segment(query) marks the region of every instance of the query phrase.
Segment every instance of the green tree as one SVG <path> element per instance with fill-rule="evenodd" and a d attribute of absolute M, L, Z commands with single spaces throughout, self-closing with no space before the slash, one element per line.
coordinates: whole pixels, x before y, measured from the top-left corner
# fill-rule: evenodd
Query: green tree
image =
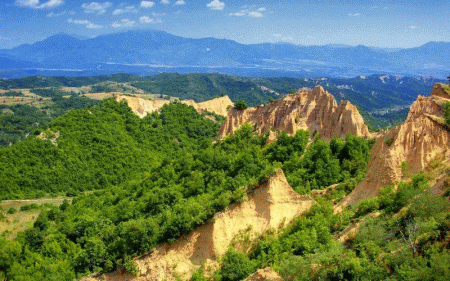
<path fill-rule="evenodd" d="M 234 107 L 239 110 L 244 110 L 248 108 L 248 107 L 246 102 L 242 100 L 239 100 L 235 102 Z"/>
<path fill-rule="evenodd" d="M 226 281 L 236 281 L 241 280 L 250 275 L 255 269 L 255 264 L 249 259 L 247 255 L 237 252 L 231 247 L 222 259 L 221 266 L 219 273 L 221 280 Z"/>

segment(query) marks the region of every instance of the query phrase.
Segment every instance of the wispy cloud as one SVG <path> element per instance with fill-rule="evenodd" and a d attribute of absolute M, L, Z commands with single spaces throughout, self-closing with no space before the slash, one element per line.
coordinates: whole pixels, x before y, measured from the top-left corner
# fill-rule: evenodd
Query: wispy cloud
<path fill-rule="evenodd" d="M 158 13 L 152 12 L 152 16 L 155 17 L 161 17 L 166 15 L 166 13 Z"/>
<path fill-rule="evenodd" d="M 247 13 L 244 11 L 239 11 L 234 13 L 230 13 L 227 15 L 232 16 L 238 16 L 236 17 L 245 16 Z"/>
<path fill-rule="evenodd" d="M 410 29 L 418 29 L 418 26 L 410 25 L 412 26 L 409 26 Z"/>
<path fill-rule="evenodd" d="M 186 3 L 186 1 L 184 0 L 179 0 L 175 2 L 174 5 L 185 5 Z"/>
<path fill-rule="evenodd" d="M 111 26 L 115 28 L 128 27 L 134 26 L 135 23 L 136 22 L 129 19 L 123 19 L 120 21 L 116 21 L 111 24 Z"/>
<path fill-rule="evenodd" d="M 155 4 L 154 2 L 150 1 L 141 1 L 140 6 L 140 7 L 145 8 L 150 8 L 154 6 Z"/>
<path fill-rule="evenodd" d="M 10 41 L 11 39 L 12 38 L 6 37 L 4 37 L 0 35 L 0 40 Z"/>
<path fill-rule="evenodd" d="M 348 13 L 348 16 L 356 17 L 360 17 L 362 15 L 359 13 Z"/>
<path fill-rule="evenodd" d="M 74 20 L 70 18 L 68 19 L 68 23 L 72 23 L 76 24 L 83 25 L 87 28 L 90 29 L 96 29 L 103 28 L 103 26 L 93 23 L 88 20 L 78 20 L 76 19 Z"/>
<path fill-rule="evenodd" d="M 67 12 L 65 11 L 63 11 L 58 13 L 50 12 L 48 15 L 47 13 L 47 17 L 58 17 L 66 14 Z"/>
<path fill-rule="evenodd" d="M 250 11 L 248 15 L 251 17 L 255 17 L 258 18 L 265 16 L 261 13 L 256 11 L 252 11 L 251 13 Z"/>
<path fill-rule="evenodd" d="M 293 41 L 294 39 L 293 37 L 289 36 L 285 36 L 281 34 L 273 34 L 273 36 L 277 38 L 280 41 L 284 41 L 288 42 L 289 41 Z"/>
<path fill-rule="evenodd" d="M 205 5 L 210 8 L 212 10 L 223 10 L 224 6 L 225 8 L 225 3 L 220 1 L 221 0 L 215 0 L 211 1 L 209 4 Z"/>
<path fill-rule="evenodd" d="M 230 13 L 227 15 L 231 16 L 235 16 L 239 17 L 246 16 L 257 18 L 265 17 L 264 16 L 264 14 L 260 12 L 263 12 L 267 10 L 265 7 L 256 8 L 256 6 L 251 6 L 249 9 L 247 5 L 244 6 L 240 8 L 242 8 L 242 9 L 236 12 Z"/>
<path fill-rule="evenodd" d="M 40 0 L 15 0 L 15 4 L 22 7 L 26 7 L 36 9 L 53 8 L 61 5 L 64 4 L 64 0 L 50 0 L 41 4 Z"/>
<path fill-rule="evenodd" d="M 135 6 L 127 6 L 127 7 L 115 9 L 112 13 L 114 15 L 118 15 L 126 13 L 134 13 L 138 11 L 135 8 Z"/>
<path fill-rule="evenodd" d="M 109 2 L 100 3 L 96 2 L 92 2 L 88 4 L 86 3 L 82 4 L 82 6 L 81 6 L 84 10 L 85 13 L 96 13 L 99 15 L 104 14 L 109 7 L 111 7 L 112 4 Z"/>
<path fill-rule="evenodd" d="M 170 1 L 168 0 L 161 0 L 161 2 L 159 3 L 166 4 L 170 4 Z"/>
<path fill-rule="evenodd" d="M 139 19 L 139 20 L 141 24 L 156 23 L 161 23 L 162 21 L 161 19 L 157 19 L 151 18 L 147 16 L 141 16 Z"/>

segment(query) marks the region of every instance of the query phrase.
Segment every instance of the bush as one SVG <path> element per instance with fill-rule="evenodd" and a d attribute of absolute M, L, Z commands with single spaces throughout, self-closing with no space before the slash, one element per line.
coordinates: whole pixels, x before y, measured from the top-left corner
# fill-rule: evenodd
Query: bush
<path fill-rule="evenodd" d="M 448 101 L 443 104 L 444 116 L 446 124 L 450 124 L 450 102 Z"/>
<path fill-rule="evenodd" d="M 392 138 L 389 138 L 385 140 L 385 144 L 388 146 L 391 146 L 394 140 L 393 136 Z"/>
<path fill-rule="evenodd" d="M 124 264 L 123 262 L 122 272 L 126 272 L 132 274 L 133 276 L 137 276 L 139 272 L 137 265 L 134 259 L 133 259 L 129 257 L 125 257 Z"/>
<path fill-rule="evenodd" d="M 9 208 L 7 212 L 8 214 L 12 214 L 17 213 L 17 209 L 16 209 L 12 207 L 10 208 Z"/>
<path fill-rule="evenodd" d="M 248 108 L 248 107 L 245 101 L 241 100 L 238 100 L 234 105 L 235 108 L 239 110 L 244 110 Z"/>
<path fill-rule="evenodd" d="M 24 205 L 20 207 L 20 211 L 26 211 L 39 209 L 39 205 L 35 203 L 30 204 Z"/>
<path fill-rule="evenodd" d="M 221 268 L 219 272 L 220 280 L 227 281 L 236 281 L 241 280 L 245 278 L 251 274 L 255 269 L 255 265 L 245 254 L 237 252 L 231 247 L 223 258 Z"/>
<path fill-rule="evenodd" d="M 360 202 L 359 202 L 356 208 L 355 216 L 358 217 L 365 215 L 374 211 L 378 209 L 379 207 L 378 199 L 376 198 L 371 198 L 369 199 L 364 200 Z"/>

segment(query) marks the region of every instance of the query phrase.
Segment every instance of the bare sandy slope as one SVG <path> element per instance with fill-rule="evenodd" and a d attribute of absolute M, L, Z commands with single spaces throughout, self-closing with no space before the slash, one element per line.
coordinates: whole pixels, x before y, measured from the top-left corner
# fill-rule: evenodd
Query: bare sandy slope
<path fill-rule="evenodd" d="M 265 133 L 272 129 L 283 130 L 290 134 L 294 134 L 300 129 L 308 130 L 312 133 L 317 132 L 324 140 L 329 140 L 334 136 L 343 138 L 349 133 L 359 136 L 372 137 L 362 117 L 356 107 L 347 101 L 343 101 L 338 105 L 334 97 L 320 86 L 318 86 L 312 90 L 304 89 L 294 95 L 289 95 L 270 104 L 244 110 L 230 109 L 228 113 L 227 119 L 222 126 L 218 134 L 222 138 L 237 130 L 242 125 L 248 122 L 254 124 L 255 128 L 258 133 Z"/>
<path fill-rule="evenodd" d="M 148 100 L 136 97 L 130 96 L 125 96 L 117 96 L 116 100 L 120 101 L 124 101 L 128 104 L 135 114 L 142 118 L 148 114 L 159 109 L 164 105 L 172 102 L 168 100 Z M 233 105 L 232 101 L 227 96 L 222 97 L 199 103 L 197 103 L 192 100 L 184 100 L 180 102 L 194 107 L 200 113 L 204 111 L 204 110 L 215 113 L 219 115 L 226 116 L 228 107 Z"/>
<path fill-rule="evenodd" d="M 383 136 L 378 138 L 372 149 L 369 164 L 368 171 L 362 182 L 356 187 L 354 191 L 342 200 L 334 211 L 340 211 L 343 206 L 352 205 L 356 204 L 358 201 L 378 195 L 379 190 L 390 183 L 394 183 L 405 176 L 423 171 L 428 165 L 437 159 L 441 162 L 446 163 L 450 163 L 450 153 L 449 149 L 450 141 L 450 131 L 443 119 L 444 114 L 442 106 L 443 102 L 450 101 L 450 94 L 445 91 L 441 84 L 436 84 L 430 97 L 419 96 L 416 101 L 412 104 L 407 118 L 403 124 L 394 128 Z M 402 169 L 402 163 L 406 163 L 408 169 Z"/>
<path fill-rule="evenodd" d="M 164 243 L 148 255 L 136 260 L 140 272 L 139 276 L 131 279 L 129 275 L 125 276 L 116 272 L 86 279 L 87 280 L 176 280 L 176 275 L 183 280 L 189 280 L 195 270 L 199 268 L 202 262 L 206 262 L 206 268 L 214 268 L 218 267 L 217 258 L 225 254 L 233 239 L 245 230 L 251 229 L 253 237 L 272 228 L 278 229 L 280 225 L 289 223 L 295 217 L 308 210 L 315 201 L 310 197 L 298 195 L 289 185 L 282 171 L 278 170 L 269 180 L 254 191 L 249 200 L 232 205 L 229 209 L 216 215 L 211 221 L 182 237 L 172 244 Z"/>
<path fill-rule="evenodd" d="M 258 270 L 247 278 L 246 277 L 245 281 L 283 281 L 283 280 L 272 268 L 268 267 L 267 268 L 261 269 Z"/>

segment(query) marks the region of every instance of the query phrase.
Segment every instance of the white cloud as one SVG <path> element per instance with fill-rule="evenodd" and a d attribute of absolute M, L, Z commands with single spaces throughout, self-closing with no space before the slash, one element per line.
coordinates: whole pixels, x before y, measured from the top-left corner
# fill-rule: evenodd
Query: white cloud
<path fill-rule="evenodd" d="M 122 19 L 121 21 L 117 21 L 112 23 L 111 26 L 115 28 L 128 27 L 130 27 L 134 25 L 135 23 L 136 22 L 128 19 Z"/>
<path fill-rule="evenodd" d="M 164 4 L 170 4 L 170 1 L 168 0 L 161 0 L 161 2 L 159 3 Z"/>
<path fill-rule="evenodd" d="M 184 0 L 179 0 L 175 2 L 174 5 L 185 5 L 186 3 L 186 1 Z"/>
<path fill-rule="evenodd" d="M 362 15 L 359 13 L 348 13 L 348 16 L 356 17 L 360 17 Z"/>
<path fill-rule="evenodd" d="M 277 33 L 278 34 L 274 34 L 272 35 L 278 39 L 278 40 L 283 41 L 293 41 L 294 39 L 293 37 L 289 36 L 285 36 L 281 34 Z"/>
<path fill-rule="evenodd" d="M 0 35 L 0 40 L 10 41 L 11 39 L 12 38 L 6 37 L 4 37 Z"/>
<path fill-rule="evenodd" d="M 251 17 L 255 17 L 258 18 L 263 17 L 263 14 L 259 12 L 255 11 L 252 11 L 251 13 L 250 11 L 248 15 Z"/>
<path fill-rule="evenodd" d="M 238 17 L 247 15 L 246 14 L 246 12 L 242 11 L 238 11 L 240 12 L 230 13 L 227 15 L 232 16 L 236 16 Z"/>
<path fill-rule="evenodd" d="M 141 1 L 140 6 L 143 8 L 150 8 L 154 6 L 155 4 L 154 2 L 150 1 Z"/>
<path fill-rule="evenodd" d="M 88 4 L 86 3 L 81 6 L 83 8 L 85 13 L 96 13 L 99 15 L 104 14 L 109 7 L 111 7 L 112 4 L 109 2 L 100 3 L 96 2 L 92 2 Z"/>
<path fill-rule="evenodd" d="M 135 6 L 128 6 L 124 8 L 119 8 L 114 10 L 112 13 L 114 15 L 118 15 L 126 13 L 130 13 L 137 12 L 137 9 L 136 11 Z"/>
<path fill-rule="evenodd" d="M 53 8 L 61 5 L 64 4 L 64 0 L 50 0 L 44 3 L 40 3 L 40 0 L 15 0 L 16 5 L 23 7 L 26 7 L 36 9 Z"/>
<path fill-rule="evenodd" d="M 288 36 L 286 37 L 282 37 L 281 40 L 284 41 L 292 41 L 295 39 L 292 37 Z"/>
<path fill-rule="evenodd" d="M 213 10 L 223 10 L 223 9 L 225 5 L 225 3 L 220 1 L 221 0 L 214 0 L 212 1 L 208 4 L 206 6 Z"/>
<path fill-rule="evenodd" d="M 248 6 L 243 6 L 241 10 L 233 13 L 230 13 L 227 15 L 231 16 L 235 16 L 239 17 L 246 16 L 258 18 L 264 17 L 264 16 L 261 12 L 266 10 L 266 8 L 262 7 L 255 10 L 253 10 L 257 7 L 255 6 L 254 5 L 249 8 L 250 9 L 244 8 Z"/>
<path fill-rule="evenodd" d="M 74 20 L 70 18 L 68 19 L 68 23 L 72 23 L 76 24 L 83 25 L 87 28 L 90 29 L 96 29 L 103 28 L 103 26 L 93 23 L 88 20 Z"/>
<path fill-rule="evenodd" d="M 158 13 L 152 12 L 152 16 L 157 17 L 165 16 L 167 14 L 163 13 Z"/>
<path fill-rule="evenodd" d="M 141 24 L 150 23 L 160 23 L 163 22 L 159 19 L 149 18 L 151 17 L 145 16 L 141 16 L 139 20 Z"/>
<path fill-rule="evenodd" d="M 418 29 L 418 27 L 413 25 L 409 26 L 410 29 Z"/>
<path fill-rule="evenodd" d="M 152 18 L 150 18 L 146 16 L 141 16 L 140 18 L 140 22 L 143 23 L 153 23 L 154 21 L 154 19 Z"/>
<path fill-rule="evenodd" d="M 48 15 L 47 13 L 47 17 L 58 17 L 66 14 L 66 11 L 61 11 L 63 12 L 58 13 L 50 12 Z"/>

